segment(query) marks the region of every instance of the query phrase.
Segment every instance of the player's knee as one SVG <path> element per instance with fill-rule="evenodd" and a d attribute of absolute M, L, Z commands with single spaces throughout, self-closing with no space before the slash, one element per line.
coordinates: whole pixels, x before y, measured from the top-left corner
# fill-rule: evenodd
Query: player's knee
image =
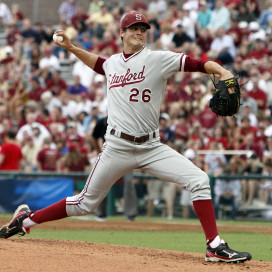
<path fill-rule="evenodd" d="M 198 180 L 191 189 L 192 196 L 192 200 L 206 199 L 210 199 L 211 197 L 211 192 L 209 176 L 204 172 L 202 170 L 201 173 L 198 177 Z"/>
<path fill-rule="evenodd" d="M 208 175 L 203 170 L 200 177 L 200 181 L 201 187 L 206 188 L 206 187 L 210 187 L 210 179 Z"/>
<path fill-rule="evenodd" d="M 66 209 L 68 216 L 80 216 L 87 215 L 93 212 L 99 204 L 103 198 L 95 195 L 88 195 L 87 197 L 85 194 L 83 198 L 81 194 L 70 197 L 68 197 L 67 200 L 67 204 Z"/>

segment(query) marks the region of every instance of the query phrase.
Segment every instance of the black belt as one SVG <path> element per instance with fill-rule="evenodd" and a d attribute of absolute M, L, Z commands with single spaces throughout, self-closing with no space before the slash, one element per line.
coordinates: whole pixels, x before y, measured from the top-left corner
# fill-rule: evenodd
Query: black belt
<path fill-rule="evenodd" d="M 142 136 L 138 137 L 134 136 L 121 132 L 120 134 L 120 138 L 136 143 L 143 143 L 149 140 L 150 139 L 150 135 L 149 134 L 147 135 Z M 116 131 L 115 129 L 111 129 L 110 133 L 111 135 L 115 135 Z M 153 136 L 152 138 L 156 138 L 156 134 L 154 130 L 152 137 Z"/>

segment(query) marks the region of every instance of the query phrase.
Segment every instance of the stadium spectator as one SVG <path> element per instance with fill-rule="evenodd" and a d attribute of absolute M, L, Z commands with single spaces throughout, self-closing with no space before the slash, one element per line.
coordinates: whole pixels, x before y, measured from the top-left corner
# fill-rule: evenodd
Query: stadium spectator
<path fill-rule="evenodd" d="M 173 38 L 174 34 L 171 24 L 164 24 L 161 29 L 162 30 L 162 34 L 161 34 L 159 39 L 163 50 L 167 50 L 172 43 Z"/>
<path fill-rule="evenodd" d="M 1 17 L 4 24 L 5 25 L 9 24 L 12 20 L 12 14 L 10 9 L 7 4 L 3 3 L 3 1 L 1 1 L 0 4 L 0 17 Z"/>
<path fill-rule="evenodd" d="M 50 133 L 46 127 L 40 123 L 36 122 L 33 122 L 31 126 L 32 131 L 32 135 L 31 135 L 35 144 L 38 144 L 40 146 L 42 145 L 44 141 L 48 136 Z M 46 129 L 46 133 L 43 131 L 42 131 L 41 127 L 42 128 Z"/>
<path fill-rule="evenodd" d="M 269 54 L 269 52 L 266 46 L 265 40 L 260 38 L 256 38 L 253 43 L 253 48 L 250 52 L 249 56 L 248 57 L 249 59 L 253 59 L 260 60 Z"/>
<path fill-rule="evenodd" d="M 10 115 L 11 116 L 12 116 L 16 119 L 18 119 L 19 114 L 19 110 L 26 102 L 28 98 L 28 96 L 27 83 L 23 80 L 25 79 L 21 78 L 15 82 L 14 87 L 14 93 L 11 95 L 9 97 L 7 101 L 8 111 Z"/>
<path fill-rule="evenodd" d="M 250 205 L 253 203 L 253 199 L 257 196 L 258 190 L 258 185 L 259 181 L 251 178 L 252 179 L 243 179 L 242 182 L 242 203 L 245 205 Z M 255 174 L 261 174 L 263 170 L 263 165 L 260 161 L 256 154 L 252 151 L 252 155 L 250 155 L 246 161 L 246 166 L 243 172 L 244 175 Z"/>
<path fill-rule="evenodd" d="M 7 41 L 7 45 L 12 46 L 14 46 L 16 42 L 17 42 L 19 38 L 20 40 L 20 32 L 16 27 L 15 23 L 14 22 L 10 22 L 7 26 L 7 33 L 6 31 L 7 39 L 6 37 Z"/>
<path fill-rule="evenodd" d="M 76 14 L 76 12 L 77 0 L 66 0 L 68 1 L 63 1 L 59 7 L 58 11 L 60 19 L 60 21 L 66 21 L 69 25 L 71 22 L 72 17 Z"/>
<path fill-rule="evenodd" d="M 173 131 L 170 127 L 169 121 L 170 123 L 170 118 L 168 114 L 166 113 L 161 113 L 160 119 L 159 122 L 159 131 L 160 137 L 162 142 L 167 144 L 170 146 L 172 146 L 175 140 L 175 135 Z"/>
<path fill-rule="evenodd" d="M 211 15 L 211 11 L 207 6 L 207 4 L 205 0 L 201 0 L 199 3 L 199 8 L 197 16 L 197 26 L 198 30 L 202 29 L 207 27 L 210 21 Z"/>
<path fill-rule="evenodd" d="M 217 126 L 213 128 L 212 132 L 212 136 L 209 141 L 208 145 L 213 142 L 219 143 L 218 144 L 218 148 L 221 149 L 228 149 L 228 144 L 229 144 L 227 139 L 225 135 L 224 136 L 224 131 L 222 127 Z"/>
<path fill-rule="evenodd" d="M 15 3 L 11 5 L 12 20 L 15 24 L 17 28 L 20 28 L 22 24 L 22 20 L 24 19 L 24 15 L 18 3 Z"/>
<path fill-rule="evenodd" d="M 60 70 L 60 60 L 54 55 L 53 54 L 52 48 L 49 46 L 48 46 L 44 49 L 42 58 L 40 60 L 39 64 L 39 68 L 41 71 L 41 75 L 44 81 L 46 81 L 50 78 L 52 73 L 57 70 Z"/>
<path fill-rule="evenodd" d="M 215 125 L 217 120 L 217 118 L 213 113 L 207 104 L 206 103 L 206 105 L 201 114 L 199 118 L 200 123 L 204 130 L 208 130 L 212 129 Z M 205 102 L 207 103 L 207 101 Z"/>
<path fill-rule="evenodd" d="M 78 96 L 84 93 L 87 94 L 88 94 L 88 91 L 86 87 L 80 83 L 80 78 L 79 76 L 75 76 L 73 77 L 74 81 L 74 84 L 68 87 L 67 93 L 67 95 L 68 93 L 73 100 L 75 96 Z"/>
<path fill-rule="evenodd" d="M 76 59 L 73 66 L 72 73 L 73 76 L 79 76 L 80 78 L 80 83 L 86 87 L 87 88 L 89 88 L 91 85 L 93 81 L 94 75 L 94 71 L 91 69 L 81 61 L 77 59 Z M 73 58 L 74 55 L 70 57 Z"/>
<path fill-rule="evenodd" d="M 233 65 L 232 69 L 233 73 L 239 75 L 244 81 L 244 78 L 248 78 L 249 77 L 248 72 L 241 56 L 239 56 L 239 52 L 238 52 L 234 62 Z M 243 95 L 242 94 L 241 99 L 245 99 Z"/>
<path fill-rule="evenodd" d="M 230 28 L 225 33 L 231 36 L 232 36 L 236 49 L 238 49 L 241 43 L 242 43 L 242 39 L 243 35 L 241 28 L 239 26 L 239 21 L 237 16 L 233 17 L 230 24 Z"/>
<path fill-rule="evenodd" d="M 67 147 L 70 143 L 72 143 L 76 144 L 78 148 L 82 146 L 84 142 L 84 138 L 79 135 L 78 131 L 78 127 L 77 122 L 73 121 L 71 121 L 67 123 L 66 127 L 65 136 L 66 136 L 65 141 Z"/>
<path fill-rule="evenodd" d="M 236 14 L 235 11 L 238 10 L 238 9 L 240 5 L 243 1 L 244 0 L 225 0 L 224 3 L 224 4 L 232 14 Z"/>
<path fill-rule="evenodd" d="M 241 118 L 242 120 L 245 115 L 249 120 L 250 126 L 256 128 L 258 125 L 258 119 L 256 115 L 257 114 L 252 111 L 252 104 L 248 102 L 243 102 L 242 106 L 239 112 L 238 119 L 238 124 L 242 123 L 241 122 Z"/>
<path fill-rule="evenodd" d="M 39 102 L 41 98 L 41 96 L 45 91 L 45 90 L 41 85 L 40 80 L 37 76 L 33 76 L 31 79 L 31 85 L 30 89 L 28 93 L 28 98 L 31 100 L 35 100 L 33 101 Z"/>
<path fill-rule="evenodd" d="M 39 136 L 39 139 L 43 139 L 39 141 L 39 142 L 43 140 L 45 138 L 49 137 L 50 135 L 49 131 L 47 130 L 45 126 L 37 122 L 36 121 L 36 113 L 32 112 L 28 112 L 26 115 L 26 121 L 27 123 L 21 127 L 20 128 L 17 133 L 16 138 L 21 144 L 27 136 L 33 136 L 33 128 L 39 128 L 39 132 L 41 136 Z"/>
<path fill-rule="evenodd" d="M 68 95 L 67 94 L 63 94 L 59 97 L 62 103 L 61 109 L 63 117 L 69 119 L 69 118 L 72 119 L 76 116 L 77 102 L 74 100 L 70 99 Z"/>
<path fill-rule="evenodd" d="M 212 41 L 210 49 L 215 55 L 215 59 L 224 65 L 228 64 L 232 64 L 234 61 L 236 53 L 233 37 L 227 34 L 223 27 L 219 27 L 216 31 L 214 40 Z"/>
<path fill-rule="evenodd" d="M 30 48 L 29 46 L 35 41 L 36 33 L 35 29 L 33 28 L 31 20 L 29 18 L 25 18 L 23 21 L 22 25 L 21 36 L 22 36 L 24 45 L 28 47 L 25 48 L 26 51 L 27 49 L 26 53 L 28 53 L 28 51 Z"/>
<path fill-rule="evenodd" d="M 34 29 L 36 33 L 35 34 L 35 43 L 39 45 L 44 42 L 48 43 L 47 42 L 48 40 L 52 40 L 52 36 L 48 37 L 48 33 L 44 30 L 43 25 L 41 22 L 36 22 L 34 25 Z"/>
<path fill-rule="evenodd" d="M 230 19 L 230 13 L 226 7 L 224 5 L 224 1 L 220 0 L 216 0 L 218 1 L 215 1 L 215 8 L 212 10 L 211 15 L 210 21 L 208 25 L 207 26 L 210 31 L 211 31 L 212 35 L 220 28 L 227 30 L 228 30 L 230 26 L 231 17 Z"/>
<path fill-rule="evenodd" d="M 159 39 L 161 32 L 161 23 L 155 15 L 155 13 L 149 11 L 148 16 L 149 23 L 151 27 L 149 34 L 148 32 L 147 40 L 147 44 L 150 44 L 151 46 Z"/>
<path fill-rule="evenodd" d="M 221 146 L 216 142 L 211 142 L 209 148 L 210 149 L 212 153 L 214 151 L 215 153 L 207 154 L 205 155 L 204 160 L 204 169 L 207 174 L 216 175 L 222 174 L 227 162 L 226 159 L 225 155 L 221 154 L 217 154 L 218 151 L 223 149 L 219 147 Z"/>
<path fill-rule="evenodd" d="M 257 21 L 253 21 L 249 23 L 249 31 L 248 40 L 251 42 L 257 39 L 265 40 L 265 30 L 261 28 L 260 27 L 259 23 Z"/>
<path fill-rule="evenodd" d="M 42 57 L 42 53 L 39 45 L 35 44 L 33 44 L 32 48 L 31 46 L 30 55 L 31 73 L 36 76 L 40 75 L 39 64 Z"/>
<path fill-rule="evenodd" d="M 114 19 L 111 13 L 110 13 L 106 4 L 103 4 L 98 12 L 92 13 L 90 16 L 86 21 L 87 24 L 91 24 L 92 26 L 93 31 L 94 35 L 98 37 L 100 39 L 102 39 L 104 31 L 109 30 L 114 20 Z"/>
<path fill-rule="evenodd" d="M 153 12 L 158 19 L 159 20 L 161 20 L 165 18 L 165 16 L 167 9 L 167 2 L 164 0 L 154 0 L 150 2 L 149 1 L 148 8 L 148 12 Z"/>
<path fill-rule="evenodd" d="M 267 107 L 267 96 L 265 92 L 261 89 L 260 89 L 258 84 L 259 82 L 259 81 L 258 77 L 254 75 L 255 76 L 251 76 L 251 82 L 253 83 L 253 87 L 252 90 L 249 91 L 249 96 L 253 98 L 257 103 L 259 112 L 260 111 L 264 111 Z"/>
<path fill-rule="evenodd" d="M 53 108 L 56 107 L 61 107 L 62 103 L 61 103 L 60 99 L 54 96 L 53 95 L 50 91 L 46 91 L 41 94 L 41 102 L 44 108 L 48 110 L 50 114 L 52 114 Z"/>
<path fill-rule="evenodd" d="M 42 145 L 42 148 L 37 155 L 38 169 L 40 171 L 60 171 L 60 156 L 56 149 L 50 148 L 51 140 L 50 138 L 45 138 Z"/>
<path fill-rule="evenodd" d="M 51 92 L 54 96 L 57 96 L 61 95 L 62 92 L 66 92 L 67 88 L 67 84 L 65 80 L 61 78 L 61 74 L 60 70 L 54 70 L 52 73 L 51 79 L 50 77 L 46 82 L 46 90 Z"/>
<path fill-rule="evenodd" d="M 62 107 L 62 103 L 59 107 L 59 105 L 56 105 L 52 106 L 52 110 L 50 111 L 50 115 L 53 121 L 54 122 L 62 124 L 66 124 L 67 120 L 66 117 L 63 116 Z"/>
<path fill-rule="evenodd" d="M 77 30 L 79 34 L 85 31 L 87 27 L 86 22 L 86 21 L 89 17 L 89 15 L 85 12 L 84 7 L 80 4 L 79 3 L 76 7 L 75 13 L 73 17 L 71 19 L 71 23 L 76 30 Z"/>
<path fill-rule="evenodd" d="M 183 81 L 177 76 L 176 76 L 173 81 L 166 86 L 166 91 L 164 100 L 167 105 L 168 105 L 171 103 L 182 100 L 185 101 L 189 100 L 189 95 L 181 85 L 181 81 Z"/>
<path fill-rule="evenodd" d="M 198 36 L 195 41 L 197 45 L 201 48 L 203 52 L 208 52 L 210 49 L 211 44 L 213 40 L 213 39 L 210 34 L 209 30 L 206 28 L 204 28 L 200 30 L 199 29 Z"/>
<path fill-rule="evenodd" d="M 260 26 L 264 28 L 268 28 L 270 26 L 271 22 L 272 11 L 271 8 L 272 4 L 271 0 L 267 0 L 269 1 L 265 1 L 265 6 L 264 10 L 262 10 L 259 18 Z"/>
<path fill-rule="evenodd" d="M 146 10 L 147 12 L 147 8 L 148 8 L 146 4 L 143 0 L 134 0 L 131 6 L 132 10 L 133 10 L 137 11 L 141 13 L 145 13 Z"/>
<path fill-rule="evenodd" d="M 153 179 L 147 181 L 147 205 L 146 207 L 147 211 L 146 215 L 149 217 L 152 217 L 154 213 L 155 208 L 164 201 L 166 204 L 166 209 L 167 217 L 169 220 L 173 219 L 173 198 L 171 194 L 172 187 L 170 183 L 165 182 L 161 180 Z"/>
<path fill-rule="evenodd" d="M 250 123 L 250 119 L 249 116 L 246 115 L 242 117 L 239 126 L 241 136 L 243 139 L 249 134 L 253 134 L 255 138 L 256 132 L 257 134 L 257 130 L 256 126 L 252 126 Z"/>
<path fill-rule="evenodd" d="M 50 115 L 50 112 L 45 108 L 41 108 L 39 111 L 39 112 L 36 119 L 37 121 L 38 122 L 42 124 L 49 130 L 50 125 L 53 121 Z"/>
<path fill-rule="evenodd" d="M 23 158 L 24 158 L 22 153 L 21 148 L 16 142 L 15 133 L 13 130 L 10 130 L 6 132 L 4 143 L 1 144 L 0 149 L 0 171 L 17 171 L 24 168 L 24 162 Z"/>
<path fill-rule="evenodd" d="M 103 1 L 99 0 L 91 0 L 88 2 L 90 2 L 88 10 L 88 12 L 91 16 L 94 13 L 99 12 L 101 8 L 104 3 Z"/>
<path fill-rule="evenodd" d="M 263 155 L 264 153 L 264 151 L 267 145 L 267 142 L 268 138 L 265 134 L 266 123 L 265 120 L 259 120 L 258 125 L 258 130 L 255 137 L 255 141 L 258 145 L 262 151 Z M 263 156 L 262 158 L 264 159 Z"/>
<path fill-rule="evenodd" d="M 182 51 L 182 45 L 187 42 L 192 42 L 192 40 L 190 36 L 189 36 L 185 33 L 183 25 L 181 23 L 177 25 L 174 31 L 175 31 L 175 33 L 172 40 L 175 46 L 176 51 Z"/>
<path fill-rule="evenodd" d="M 177 120 L 176 122 L 174 131 L 175 137 L 175 141 L 178 140 L 182 141 L 184 144 L 188 139 L 188 137 L 189 127 L 186 121 L 186 117 L 185 114 L 180 114 L 177 116 Z"/>
<path fill-rule="evenodd" d="M 246 4 L 250 12 L 257 18 L 260 16 L 260 12 L 259 1 L 257 0 L 244 0 L 244 1 Z"/>
<path fill-rule="evenodd" d="M 239 148 L 241 150 L 248 150 L 252 151 L 256 155 L 259 160 L 262 160 L 262 155 L 263 151 L 259 145 L 255 141 L 255 137 L 253 133 L 249 134 L 248 134 L 245 136 L 243 141 Z"/>
<path fill-rule="evenodd" d="M 239 20 L 239 22 L 245 22 L 249 23 L 255 20 L 256 19 L 255 15 L 251 12 L 249 10 L 246 4 L 244 3 L 242 3 L 239 5 L 237 17 Z"/>
<path fill-rule="evenodd" d="M 264 180 L 260 180 L 259 189 L 259 197 L 261 202 L 266 205 L 271 204 L 272 200 L 272 181 L 269 179 L 262 179 Z M 263 176 L 272 176 L 272 159 L 270 158 L 271 159 L 266 159 L 264 163 L 264 167 L 262 173 Z"/>
<path fill-rule="evenodd" d="M 105 31 L 103 34 L 102 42 L 101 42 L 97 45 L 97 49 L 100 53 L 101 55 L 105 57 L 110 56 L 117 53 L 118 51 L 118 47 L 111 32 L 109 31 Z"/>
<path fill-rule="evenodd" d="M 93 47 L 92 36 L 90 32 L 88 31 L 86 31 L 81 34 L 79 34 L 77 39 L 81 42 L 83 48 L 87 50 L 91 49 Z"/>
<path fill-rule="evenodd" d="M 83 91 L 80 95 L 79 100 L 77 106 L 77 108 L 76 113 L 79 114 L 79 113 L 84 111 L 85 112 L 88 114 L 89 114 L 90 110 L 92 107 L 93 102 L 90 100 L 89 95 L 88 93 L 84 92 Z"/>
<path fill-rule="evenodd" d="M 85 154 L 79 151 L 76 144 L 72 143 L 71 142 L 68 146 L 68 152 L 62 157 L 60 162 L 62 171 L 67 172 L 85 172 L 85 169 L 86 167 L 89 163 L 87 158 Z"/>
<path fill-rule="evenodd" d="M 25 140 L 26 140 L 25 143 L 22 148 L 22 153 L 24 157 L 25 161 L 25 164 L 24 171 L 29 172 L 33 172 L 38 170 L 37 160 L 37 156 L 42 147 L 40 144 L 34 143 L 32 136 L 27 136 Z"/>
<path fill-rule="evenodd" d="M 272 137 L 267 137 L 266 145 L 263 152 L 263 161 L 264 161 L 269 158 L 272 159 Z"/>
<path fill-rule="evenodd" d="M 237 179 L 233 178 L 231 179 L 226 179 L 228 180 L 220 179 L 216 179 L 215 184 L 214 190 L 215 196 L 214 205 L 215 213 L 217 220 L 219 217 L 219 210 L 221 205 L 231 204 L 232 208 L 230 216 L 232 220 L 236 219 L 237 212 L 241 201 L 241 181 L 238 177 Z M 241 174 L 242 169 L 242 165 L 239 163 L 241 162 L 234 157 L 230 159 L 229 166 L 226 166 L 223 172 L 223 175 L 236 175 Z"/>

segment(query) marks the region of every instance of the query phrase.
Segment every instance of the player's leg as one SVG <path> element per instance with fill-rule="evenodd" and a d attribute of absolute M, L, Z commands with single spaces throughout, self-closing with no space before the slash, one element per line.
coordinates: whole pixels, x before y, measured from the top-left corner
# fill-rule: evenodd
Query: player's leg
<path fill-rule="evenodd" d="M 147 163 L 140 169 L 142 169 L 152 175 L 157 177 L 161 180 L 180 184 L 186 187 L 186 189 L 190 191 L 195 211 L 199 218 L 205 233 L 208 243 L 214 240 L 218 235 L 215 219 L 214 211 L 211 199 L 211 193 L 208 175 L 186 158 L 166 145 L 161 145 L 142 157 L 142 161 Z"/>
<path fill-rule="evenodd" d="M 157 147 L 151 150 L 146 154 L 142 154 L 140 158 L 142 162 L 142 169 L 152 175 L 156 176 L 160 179 L 165 181 L 172 182 L 184 185 L 186 189 L 190 191 L 194 209 L 200 221 L 206 237 L 208 248 L 207 246 L 206 261 L 238 262 L 252 259 L 249 253 L 235 251 L 229 248 L 227 244 L 219 238 L 213 205 L 211 198 L 211 192 L 208 175 L 186 158 L 166 145 L 158 145 Z"/>
<path fill-rule="evenodd" d="M 18 233 L 22 233 L 23 235 L 28 232 L 29 228 L 37 224 L 49 221 L 61 219 L 70 216 L 76 216 L 89 214 L 94 211 L 107 194 L 114 182 L 126 173 L 135 167 L 135 162 L 132 158 L 128 158 L 129 154 L 121 152 L 117 153 L 110 148 L 105 148 L 99 156 L 93 169 L 88 178 L 84 188 L 80 194 L 67 198 L 35 212 L 31 211 L 27 205 L 17 209 L 11 222 L 0 229 L 0 238 L 7 238 Z"/>

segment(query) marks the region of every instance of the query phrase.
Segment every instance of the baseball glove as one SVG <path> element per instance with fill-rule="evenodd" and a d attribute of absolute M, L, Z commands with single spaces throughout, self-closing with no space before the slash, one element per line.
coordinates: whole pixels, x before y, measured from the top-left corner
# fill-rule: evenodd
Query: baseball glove
<path fill-rule="evenodd" d="M 238 77 L 234 77 L 226 80 L 219 80 L 218 83 L 215 83 L 215 80 L 212 80 L 216 90 L 211 99 L 210 98 L 209 106 L 216 115 L 221 116 L 232 116 L 238 112 L 240 107 L 240 91 L 241 87 L 245 84 L 239 85 L 237 78 Z M 233 88 L 234 89 L 234 93 L 229 94 L 228 90 L 229 88 Z"/>

